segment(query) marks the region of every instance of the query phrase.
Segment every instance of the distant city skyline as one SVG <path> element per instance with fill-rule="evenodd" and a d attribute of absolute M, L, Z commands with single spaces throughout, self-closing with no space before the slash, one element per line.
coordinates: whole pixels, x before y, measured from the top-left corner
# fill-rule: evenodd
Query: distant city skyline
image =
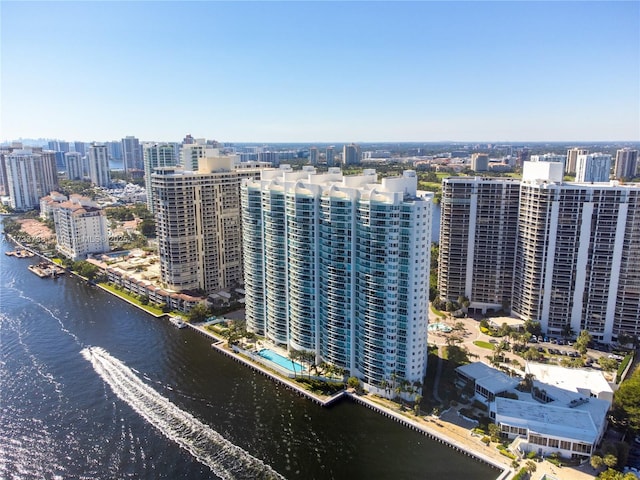
<path fill-rule="evenodd" d="M 187 133 L 224 142 L 251 143 L 488 142 L 539 142 L 640 141 L 640 10 L 636 2 L 212 2 L 4 2 L 0 5 L 1 32 L 0 141 L 35 138 L 93 141 L 119 140 L 131 134 L 143 141 L 179 140 Z"/>

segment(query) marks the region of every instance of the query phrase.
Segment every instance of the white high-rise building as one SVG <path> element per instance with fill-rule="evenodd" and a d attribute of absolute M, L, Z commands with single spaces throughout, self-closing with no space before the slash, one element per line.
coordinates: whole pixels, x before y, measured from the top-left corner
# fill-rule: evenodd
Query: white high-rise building
<path fill-rule="evenodd" d="M 319 174 L 310 166 L 295 172 L 288 168 L 263 172 L 262 180 L 247 180 L 242 183 L 242 204 L 247 328 L 283 347 L 315 353 L 316 362 L 324 361 L 345 369 L 362 380 L 368 389 L 385 394 L 384 385 L 399 381 L 422 382 L 426 371 L 427 352 L 426 347 L 428 308 L 432 193 L 418 192 L 416 172 L 406 171 L 400 178 L 384 178 L 379 184 L 375 170 L 365 170 L 362 175 L 343 177 L 338 168 L 330 168 L 327 174 Z"/>
<path fill-rule="evenodd" d="M 640 254 L 640 185 L 595 184 L 550 182 L 538 179 L 522 183 L 520 195 L 520 211 L 514 273 L 512 311 L 521 318 L 540 322 L 544 331 L 558 336 L 568 324 L 575 333 L 587 329 L 596 339 L 609 343 L 622 332 L 638 337 L 640 333 L 640 270 L 637 265 Z"/>
<path fill-rule="evenodd" d="M 615 173 L 614 175 L 616 179 L 631 179 L 637 176 L 638 162 L 638 150 L 634 150 L 628 148 L 625 148 L 617 150 L 615 165 Z"/>
<path fill-rule="evenodd" d="M 8 186 L 11 207 L 17 210 L 28 210 L 39 206 L 39 200 L 50 192 L 58 188 L 56 162 L 54 152 L 43 152 L 37 149 L 16 149 L 4 155 L 7 186 Z"/>
<path fill-rule="evenodd" d="M 550 162 L 525 162 L 518 197 L 511 196 L 513 186 L 508 187 L 504 179 L 477 179 L 452 178 L 444 181 L 441 219 L 439 287 L 443 299 L 455 301 L 456 295 L 469 297 L 472 307 L 491 307 L 490 301 L 485 304 L 477 300 L 483 292 L 511 292 L 511 312 L 521 319 L 539 322 L 547 334 L 559 336 L 570 326 L 574 333 L 586 329 L 597 339 L 608 343 L 616 340 L 621 333 L 640 338 L 640 269 L 637 262 L 640 257 L 640 184 L 621 185 L 616 182 L 586 183 L 562 183 L 562 164 Z M 517 228 L 513 229 L 514 213 L 512 207 L 517 198 Z"/>
<path fill-rule="evenodd" d="M 542 155 L 531 155 L 529 161 L 534 162 L 549 162 L 562 163 L 563 171 L 567 170 L 565 165 L 567 158 L 565 155 L 560 155 L 551 153 L 547 153 Z"/>
<path fill-rule="evenodd" d="M 177 162 L 177 157 L 175 149 L 173 145 L 168 143 L 150 143 L 143 146 L 144 167 L 145 181 L 145 186 L 147 194 L 147 206 L 150 212 L 155 212 L 155 200 L 153 195 L 152 182 L 152 175 L 155 169 L 161 167 L 167 167 L 176 166 Z"/>
<path fill-rule="evenodd" d="M 89 165 L 89 175 L 91 183 L 100 187 L 108 187 L 111 182 L 110 175 L 108 150 L 106 145 L 94 143 L 90 146 L 88 159 Z"/>
<path fill-rule="evenodd" d="M 589 150 L 575 147 L 568 150 L 567 152 L 565 168 L 565 173 L 570 174 L 575 174 L 576 172 L 577 161 L 578 155 L 589 155 Z"/>
<path fill-rule="evenodd" d="M 57 245 L 56 249 L 63 255 L 74 261 L 86 259 L 87 255 L 91 253 L 100 253 L 109 251 L 108 225 L 106 215 L 91 199 L 77 195 L 72 195 L 69 199 L 51 207 L 55 224 Z"/>
<path fill-rule="evenodd" d="M 200 158 L 200 167 L 197 172 L 187 171 L 177 166 L 158 166 L 150 178 L 153 195 L 157 237 L 161 270 L 161 279 L 166 288 L 177 291 L 201 289 L 209 293 L 243 284 L 242 253 L 242 239 L 239 190 L 241 178 L 260 177 L 260 168 L 239 164 L 234 156 Z"/>
<path fill-rule="evenodd" d="M 594 154 L 578 155 L 577 157 L 576 170 L 576 182 L 581 183 L 588 182 L 608 182 L 610 178 L 612 160 L 611 155 L 599 153 L 592 153 Z"/>
<path fill-rule="evenodd" d="M 199 167 L 199 161 L 204 158 L 218 155 L 218 150 L 207 144 L 205 139 L 193 139 L 191 143 L 183 144 L 180 153 L 180 163 L 185 171 L 197 171 Z"/>
<path fill-rule="evenodd" d="M 82 180 L 84 177 L 84 173 L 82 157 L 81 153 L 73 152 L 69 152 L 64 154 L 65 164 L 65 170 L 67 179 L 72 180 Z"/>

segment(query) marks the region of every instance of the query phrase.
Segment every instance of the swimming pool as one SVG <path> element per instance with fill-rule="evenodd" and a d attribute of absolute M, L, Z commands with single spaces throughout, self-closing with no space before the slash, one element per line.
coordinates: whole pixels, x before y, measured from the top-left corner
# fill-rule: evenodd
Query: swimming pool
<path fill-rule="evenodd" d="M 302 372 L 304 369 L 302 365 L 287 358 L 271 350 L 267 349 L 263 349 L 258 352 L 258 355 L 274 363 L 283 368 L 293 372 Z M 295 368 L 295 371 L 292 369 Z"/>
<path fill-rule="evenodd" d="M 432 323 L 434 324 L 429 324 L 428 329 L 430 331 L 439 331 L 447 333 L 452 331 L 452 328 L 442 323 Z"/>

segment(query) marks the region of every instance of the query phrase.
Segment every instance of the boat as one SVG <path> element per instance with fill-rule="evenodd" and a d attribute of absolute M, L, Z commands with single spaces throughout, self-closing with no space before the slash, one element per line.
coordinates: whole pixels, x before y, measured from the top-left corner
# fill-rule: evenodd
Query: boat
<path fill-rule="evenodd" d="M 186 328 L 187 326 L 187 324 L 179 318 L 177 317 L 170 317 L 170 322 L 176 327 L 180 329 Z"/>

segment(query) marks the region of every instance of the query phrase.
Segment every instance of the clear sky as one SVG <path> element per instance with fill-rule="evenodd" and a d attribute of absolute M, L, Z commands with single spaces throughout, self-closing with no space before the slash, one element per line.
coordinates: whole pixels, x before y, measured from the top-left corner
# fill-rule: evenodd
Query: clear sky
<path fill-rule="evenodd" d="M 517 141 L 561 141 L 640 140 L 640 2 L 473 1 L 353 2 L 218 2 L 120 1 L 34 2 L 0 1 L 1 33 L 0 140 L 39 137 L 89 141 L 115 140 L 131 134 L 143 140 L 180 140 L 186 135 L 233 142 Z"/>

